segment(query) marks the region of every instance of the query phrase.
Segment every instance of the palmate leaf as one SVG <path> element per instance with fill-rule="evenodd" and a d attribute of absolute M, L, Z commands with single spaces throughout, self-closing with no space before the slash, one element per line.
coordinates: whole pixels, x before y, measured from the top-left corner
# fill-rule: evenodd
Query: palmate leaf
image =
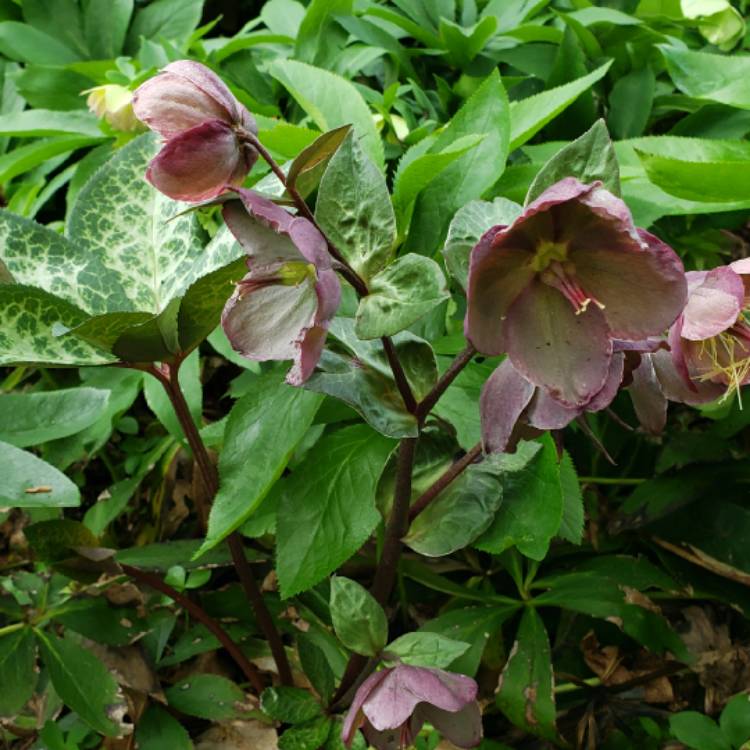
<path fill-rule="evenodd" d="M 0 259 L 14 283 L 0 288 L 0 315 L 5 318 L 2 362 L 31 362 L 63 365 L 102 364 L 119 358 L 130 361 L 168 360 L 173 354 L 190 351 L 216 326 L 221 308 L 231 292 L 231 283 L 242 274 L 241 264 L 231 265 L 242 253 L 228 230 L 221 230 L 205 248 L 205 236 L 194 214 L 180 214 L 183 205 L 162 196 L 143 177 L 158 144 L 151 135 L 144 135 L 124 147 L 93 176 L 81 191 L 71 212 L 65 236 L 7 211 L 0 212 Z M 18 308 L 19 300 L 26 310 L 22 316 Z"/>

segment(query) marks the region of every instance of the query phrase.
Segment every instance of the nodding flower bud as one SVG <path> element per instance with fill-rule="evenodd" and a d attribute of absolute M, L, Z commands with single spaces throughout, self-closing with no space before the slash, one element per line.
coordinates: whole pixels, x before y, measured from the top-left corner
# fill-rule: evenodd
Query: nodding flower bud
<path fill-rule="evenodd" d="M 140 86 L 135 92 L 133 106 L 136 116 L 150 128 L 166 139 L 163 147 L 150 164 L 146 177 L 160 191 L 173 199 L 196 202 L 214 198 L 229 188 L 240 186 L 259 155 L 243 138 L 243 133 L 258 133 L 254 118 L 234 96 L 220 78 L 204 65 L 193 61 L 183 60 L 169 64 L 157 75 Z"/>
<path fill-rule="evenodd" d="M 133 108 L 133 92 L 123 86 L 116 84 L 108 84 L 95 87 L 81 93 L 88 94 L 87 105 L 96 116 L 107 121 L 111 126 L 117 130 L 125 132 L 135 132 L 143 127 L 135 115 Z"/>
<path fill-rule="evenodd" d="M 371 675 L 358 689 L 344 723 L 342 740 L 350 748 L 357 730 L 361 729 L 370 745 L 378 750 L 398 750 L 412 745 L 423 724 L 428 722 L 439 731 L 444 738 L 461 748 L 477 747 L 482 738 L 481 712 L 477 700 L 477 683 L 469 677 L 438 669 L 399 664 L 394 667 L 384 669 Z"/>

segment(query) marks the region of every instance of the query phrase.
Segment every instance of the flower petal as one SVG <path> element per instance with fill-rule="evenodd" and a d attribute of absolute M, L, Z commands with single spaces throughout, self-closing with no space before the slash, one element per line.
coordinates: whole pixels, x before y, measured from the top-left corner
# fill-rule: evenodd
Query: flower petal
<path fill-rule="evenodd" d="M 673 359 L 668 352 L 662 350 L 654 353 L 651 357 L 655 373 L 664 394 L 668 400 L 693 405 L 697 405 L 710 402 L 722 396 L 726 390 L 725 386 L 716 383 L 708 382 L 691 381 L 692 389 L 688 385 L 675 367 Z"/>
<path fill-rule="evenodd" d="M 593 304 L 577 316 L 561 292 L 535 279 L 510 308 L 504 324 L 508 355 L 516 369 L 531 382 L 549 391 L 551 396 L 566 406 L 583 406 L 602 388 L 607 377 L 612 355 L 612 343 L 609 337 L 607 324 L 601 311 Z"/>
<path fill-rule="evenodd" d="M 504 452 L 507 448 L 516 423 L 533 396 L 535 389 L 534 385 L 520 375 L 515 369 L 509 360 L 505 359 L 493 372 L 483 386 L 480 399 L 480 409 L 483 447 L 485 452 Z"/>
<path fill-rule="evenodd" d="M 478 703 L 473 701 L 457 712 L 449 712 L 424 703 L 419 705 L 415 714 L 419 714 L 419 718 L 431 724 L 439 731 L 443 738 L 448 740 L 459 748 L 473 748 L 480 744 L 483 734 L 481 711 Z"/>
<path fill-rule="evenodd" d="M 423 702 L 431 704 L 448 711 L 460 711 L 466 704 L 475 700 L 477 692 L 477 684 L 471 678 L 437 669 L 431 669 L 399 664 L 370 694 L 363 705 L 363 711 L 374 728 L 380 731 L 401 726 L 411 715 L 418 704 Z"/>
<path fill-rule="evenodd" d="M 675 320 L 685 305 L 687 289 L 682 262 L 670 247 L 645 231 L 638 231 L 644 245 L 640 246 L 635 242 L 623 243 L 623 235 L 612 232 L 610 228 L 603 224 L 600 232 L 592 236 L 591 245 L 586 246 L 577 243 L 569 256 L 575 266 L 575 276 L 585 291 L 604 305 L 604 314 L 613 337 L 628 339 L 639 339 L 662 334 Z"/>
<path fill-rule="evenodd" d="M 286 382 L 294 386 L 300 386 L 311 376 L 322 354 L 327 336 L 327 327 L 318 325 L 310 327 L 304 331 L 299 343 L 294 359 L 294 365 L 286 377 Z"/>
<path fill-rule="evenodd" d="M 608 374 L 603 387 L 586 405 L 585 410 L 591 412 L 597 412 L 609 406 L 616 396 L 622 383 L 625 363 L 625 356 L 620 352 L 614 352 L 611 360 Z"/>
<path fill-rule="evenodd" d="M 300 334 L 312 326 L 318 304 L 313 281 L 309 278 L 297 285 L 288 285 L 273 283 L 244 292 L 241 284 L 225 306 L 222 316 L 222 325 L 227 336 L 234 349 L 247 358 L 258 361 L 291 359 L 297 357 L 301 345 Z M 257 275 L 250 273 L 244 279 L 258 281 Z"/>
<path fill-rule="evenodd" d="M 632 384 L 628 388 L 636 415 L 643 429 L 648 433 L 654 435 L 661 434 L 666 424 L 667 407 L 668 403 L 656 374 L 651 354 L 642 354 L 640 364 L 632 371 Z"/>
<path fill-rule="evenodd" d="M 356 731 L 362 723 L 362 706 L 371 693 L 388 675 L 393 670 L 385 669 L 374 673 L 367 678 L 360 686 L 356 692 L 353 700 L 345 719 L 342 730 L 342 740 L 347 747 L 350 747 Z"/>
<path fill-rule="evenodd" d="M 467 313 L 465 323 L 466 338 L 483 354 L 499 354 L 505 351 L 501 321 L 509 307 L 535 275 L 528 265 L 532 257 L 529 244 L 522 242 L 520 247 L 512 246 L 516 238 L 503 227 L 494 227 L 485 233 L 471 252 L 469 269 L 467 293 Z"/>
<path fill-rule="evenodd" d="M 252 166 L 254 155 L 249 151 L 242 149 L 230 127 L 219 120 L 209 120 L 169 140 L 151 162 L 146 175 L 147 179 L 160 191 L 173 199 L 196 202 L 215 197 L 222 193 L 227 187 L 240 184 Z"/>
<path fill-rule="evenodd" d="M 683 314 L 682 337 L 694 341 L 706 339 L 722 332 L 734 324 L 743 307 L 745 291 L 741 277 L 730 266 L 721 266 L 713 269 L 707 273 L 690 272 L 686 275 L 690 289 L 688 299 Z"/>

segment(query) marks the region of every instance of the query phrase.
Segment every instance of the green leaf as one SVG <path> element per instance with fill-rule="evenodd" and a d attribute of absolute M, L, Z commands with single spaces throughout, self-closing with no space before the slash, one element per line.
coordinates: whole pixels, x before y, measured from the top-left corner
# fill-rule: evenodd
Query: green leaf
<path fill-rule="evenodd" d="M 277 371 L 263 375 L 256 380 L 254 389 L 236 403 L 230 414 L 219 464 L 220 488 L 211 509 L 207 536 L 202 551 L 211 548 L 240 526 L 252 515 L 285 468 L 297 445 L 309 428 L 322 400 L 318 394 L 283 384 L 281 375 Z"/>
<path fill-rule="evenodd" d="M 611 64 L 611 61 L 602 65 L 587 75 L 565 84 L 519 101 L 512 102 L 510 108 L 511 129 L 510 134 L 510 151 L 514 150 L 525 143 L 547 124 L 565 109 L 606 74 Z"/>
<path fill-rule="evenodd" d="M 608 117 L 608 123 L 616 138 L 621 139 L 636 137 L 641 135 L 647 126 L 651 111 L 654 97 L 656 83 L 654 73 L 648 65 L 633 71 L 617 80 L 610 93 L 609 99 L 610 109 Z"/>
<path fill-rule="evenodd" d="M 29 145 L 18 146 L 0 157 L 0 183 L 4 183 L 19 175 L 29 171 L 58 155 L 68 153 L 100 142 L 104 136 L 100 138 L 72 134 L 32 141 Z"/>
<path fill-rule="evenodd" d="M 689 96 L 712 101 L 743 109 L 750 109 L 750 92 L 747 82 L 750 71 L 750 56 L 737 54 L 727 56 L 713 53 L 701 52 L 665 45 L 657 45 L 665 58 L 668 72 L 678 89 Z"/>
<path fill-rule="evenodd" d="M 732 698 L 725 706 L 719 718 L 719 723 L 723 736 L 736 748 L 741 748 L 750 738 L 750 696 L 746 693 L 740 693 Z"/>
<path fill-rule="evenodd" d="M 92 113 L 80 111 L 72 111 L 64 112 L 42 109 L 32 109 L 19 112 L 14 112 L 0 115 L 0 135 L 20 137 L 53 136 L 58 136 L 62 134 L 70 134 L 99 139 L 103 137 L 98 120 Z"/>
<path fill-rule="evenodd" d="M 37 679 L 35 668 L 36 657 L 33 633 L 31 629 L 25 627 L 20 630 L 0 637 L 0 691 L 0 717 L 6 717 L 11 718 L 18 714 L 33 694 Z"/>
<path fill-rule="evenodd" d="M 465 28 L 442 16 L 439 21 L 439 30 L 441 39 L 449 53 L 448 58 L 451 63 L 461 67 L 467 66 L 477 55 L 494 34 L 497 27 L 497 20 L 495 16 L 489 15 L 469 28 Z"/>
<path fill-rule="evenodd" d="M 355 331 L 360 339 L 372 339 L 393 335 L 407 328 L 442 302 L 450 297 L 442 271 L 437 263 L 430 258 L 410 253 L 399 258 L 373 277 L 369 286 L 370 293 L 360 301 L 357 313 Z"/>
<path fill-rule="evenodd" d="M 503 488 L 500 478 L 503 467 L 502 457 L 488 455 L 481 463 L 471 465 L 438 496 L 412 523 L 404 540 L 407 545 L 420 554 L 430 557 L 444 556 L 467 546 L 483 533 L 492 523 L 503 500 Z"/>
<path fill-rule="evenodd" d="M 0 25 L 0 51 L 6 57 L 20 62 L 49 65 L 64 65 L 79 60 L 80 56 L 57 38 L 28 24 L 12 21 L 2 21 Z"/>
<path fill-rule="evenodd" d="M 301 666 L 306 676 L 316 691 L 327 704 L 335 690 L 335 677 L 325 651 L 316 643 L 314 639 L 305 634 L 297 634 L 297 650 Z"/>
<path fill-rule="evenodd" d="M 79 387 L 46 392 L 28 393 L 15 393 L 0 395 L 0 439 L 18 447 L 32 446 L 77 433 L 95 422 L 106 412 L 110 391 L 95 388 Z"/>
<path fill-rule="evenodd" d="M 482 235 L 491 228 L 498 225 L 510 225 L 522 212 L 522 206 L 505 198 L 497 197 L 492 202 L 479 200 L 470 201 L 457 212 L 450 223 L 445 244 L 442 250 L 447 269 L 464 290 L 466 289 L 470 254 Z"/>
<path fill-rule="evenodd" d="M 285 731 L 278 740 L 278 750 L 319 750 L 329 737 L 332 725 L 332 719 L 324 716 L 303 724 L 293 726 Z"/>
<path fill-rule="evenodd" d="M 675 140 L 682 141 L 685 151 L 678 155 L 645 152 L 636 146 L 636 151 L 650 180 L 665 192 L 686 200 L 729 203 L 750 200 L 750 145 L 743 141 L 725 141 L 683 138 Z"/>
<path fill-rule="evenodd" d="M 105 4 L 92 0 L 88 0 L 83 5 L 83 22 L 84 36 L 92 59 L 113 59 L 119 56 L 122 51 L 131 17 L 133 13 L 134 0 L 112 0 Z"/>
<path fill-rule="evenodd" d="M 516 454 L 501 454 L 500 460 L 506 472 L 503 476 L 503 503 L 489 528 L 474 544 L 479 549 L 497 554 L 515 545 L 521 553 L 534 560 L 542 560 L 546 555 L 551 539 L 558 533 L 562 518 L 563 503 L 556 449 L 551 438 L 547 434 L 539 443 L 520 443 Z"/>
<path fill-rule="evenodd" d="M 430 153 L 440 153 L 467 135 L 482 135 L 482 142 L 454 161 L 422 191 L 417 199 L 406 245 L 408 250 L 424 255 L 432 256 L 443 241 L 450 221 L 456 211 L 470 201 L 478 198 L 497 181 L 504 169 L 507 156 L 510 122 L 507 96 L 497 70 L 483 82 L 443 129 L 430 149 Z"/>
<path fill-rule="evenodd" d="M 192 750 L 193 746 L 187 731 L 180 722 L 165 710 L 152 703 L 139 719 L 135 732 L 139 750 L 163 750 L 167 748 L 171 750 Z"/>
<path fill-rule="evenodd" d="M 149 544 L 141 546 L 118 550 L 115 556 L 117 562 L 151 570 L 165 571 L 178 564 L 187 570 L 205 567 L 214 567 L 232 564 L 228 549 L 224 546 L 216 548 L 204 554 L 198 554 L 201 544 L 200 540 L 178 540 L 174 541 Z"/>
<path fill-rule="evenodd" d="M 305 384 L 306 389 L 332 396 L 345 402 L 358 411 L 370 425 L 383 434 L 392 437 L 416 436 L 418 432 L 416 419 L 405 407 L 380 342 L 361 341 L 355 334 L 353 320 L 341 317 L 332 321 L 327 348 L 324 352 L 315 373 Z M 417 399 L 423 398 L 437 380 L 437 370 L 432 349 L 426 342 L 407 332 L 402 332 L 393 339 L 407 378 Z"/>
<path fill-rule="evenodd" d="M 261 709 L 270 719 L 290 724 L 298 724 L 306 722 L 321 715 L 321 707 L 309 691 L 294 687 L 281 687 L 269 687 L 262 692 L 260 705 Z"/>
<path fill-rule="evenodd" d="M 80 494 L 76 485 L 57 469 L 34 455 L 9 444 L 0 442 L 0 475 L 3 479 L 0 489 L 0 506 L 22 508 L 77 507 L 80 503 Z"/>
<path fill-rule="evenodd" d="M 76 249 L 81 265 L 78 275 L 79 293 L 87 309 L 96 314 L 113 311 L 144 311 L 158 314 L 207 271 L 215 270 L 212 253 L 204 252 L 203 234 L 193 213 L 176 216 L 184 205 L 166 198 L 147 183 L 143 177 L 149 161 L 154 154 L 156 143 L 150 133 L 133 140 L 95 173 L 82 190 L 70 214 L 66 229 L 67 236 Z"/>
<path fill-rule="evenodd" d="M 389 644 L 386 649 L 389 658 L 395 656 L 403 663 L 418 666 L 443 669 L 448 667 L 469 649 L 470 644 L 451 639 L 434 632 L 412 632 L 404 635 Z"/>
<path fill-rule="evenodd" d="M 486 645 L 499 635 L 502 624 L 524 605 L 520 602 L 491 606 L 480 606 L 452 609 L 427 622 L 420 628 L 421 632 L 435 633 L 459 642 L 471 644 L 466 652 L 446 666 L 453 671 L 473 676 L 477 673 Z"/>
<path fill-rule="evenodd" d="M 560 483 L 563 500 L 563 510 L 561 523 L 558 533 L 560 537 L 574 544 L 581 544 L 584 528 L 584 506 L 577 473 L 569 453 L 564 451 L 560 464 Z"/>
<path fill-rule="evenodd" d="M 384 177 L 362 148 L 353 133 L 349 133 L 331 159 L 321 180 L 316 205 L 316 218 L 324 231 L 356 271 L 367 280 L 388 263 L 391 258 L 396 235 L 395 217 Z"/>
<path fill-rule="evenodd" d="M 84 547 L 98 547 L 98 539 L 85 525 L 72 519 L 61 518 L 34 523 L 25 529 L 25 533 L 36 558 L 44 562 L 56 563 L 75 555 L 75 548 Z"/>
<path fill-rule="evenodd" d="M 337 51 L 336 45 L 332 44 L 334 36 L 331 32 L 331 26 L 336 20 L 336 16 L 346 17 L 352 13 L 352 0 L 311 0 L 300 23 L 297 34 L 295 58 L 325 67 L 331 62 Z"/>
<path fill-rule="evenodd" d="M 399 229 L 399 233 L 403 234 L 408 227 L 414 203 L 419 194 L 450 165 L 459 158 L 482 142 L 484 136 L 477 134 L 469 134 L 448 145 L 438 153 L 424 152 L 424 146 L 429 146 L 429 141 L 421 142 L 412 147 L 399 162 L 393 185 L 393 203 L 396 211 Z"/>
<path fill-rule="evenodd" d="M 139 9 L 135 15 L 127 37 L 126 46 L 126 52 L 131 53 L 137 52 L 140 45 L 140 36 L 157 42 L 160 36 L 181 46 L 187 40 L 200 23 L 204 0 L 156 0 L 148 5 Z"/>
<path fill-rule="evenodd" d="M 287 174 L 287 182 L 289 186 L 296 187 L 303 196 L 309 195 L 317 187 L 324 172 L 330 160 L 345 139 L 350 130 L 350 125 L 345 125 L 324 133 L 297 155 L 291 165 Z"/>
<path fill-rule="evenodd" d="M 96 731 L 107 736 L 115 737 L 121 733 L 121 726 L 110 718 L 120 709 L 126 710 L 122 703 L 116 682 L 102 662 L 91 652 L 69 639 L 63 639 L 48 631 L 35 630 L 43 663 L 47 669 L 53 686 L 63 702 Z"/>
<path fill-rule="evenodd" d="M 535 609 L 527 607 L 524 611 L 512 649 L 502 673 L 496 693 L 497 705 L 513 724 L 533 734 L 549 739 L 556 738 L 555 720 L 556 714 L 549 640 L 543 622 Z"/>
<path fill-rule="evenodd" d="M 394 447 L 394 442 L 377 434 L 365 425 L 355 425 L 338 431 L 320 440 L 296 469 L 284 482 L 277 519 L 277 570 L 282 597 L 287 598 L 316 584 L 354 554 L 368 538 L 380 520 L 375 504 L 375 488 L 386 461 Z"/>
<path fill-rule="evenodd" d="M 731 750 L 732 747 L 715 722 L 706 715 L 693 711 L 683 711 L 670 716 L 669 725 L 671 732 L 677 739 L 688 747 L 697 750 Z"/>
<path fill-rule="evenodd" d="M 550 187 L 566 177 L 574 177 L 584 184 L 589 184 L 597 180 L 601 181 L 608 190 L 616 195 L 621 195 L 619 168 L 616 155 L 604 121 L 600 119 L 585 133 L 568 145 L 564 147 L 545 163 L 530 186 L 526 198 L 526 204 L 530 203 Z"/>
<path fill-rule="evenodd" d="M 81 12 L 77 0 L 23 0 L 23 16 L 30 26 L 58 39 L 63 40 L 66 46 L 86 56 L 88 52 L 82 32 Z"/>
<path fill-rule="evenodd" d="M 298 61 L 277 59 L 271 65 L 269 71 L 287 90 L 318 127 L 321 131 L 325 132 L 344 125 L 352 125 L 354 132 L 362 142 L 362 147 L 369 157 L 379 168 L 383 169 L 384 159 L 382 142 L 376 129 L 369 109 L 362 96 L 352 83 L 331 72 Z"/>
<path fill-rule="evenodd" d="M 376 656 L 386 644 L 388 635 L 388 623 L 384 610 L 368 591 L 358 583 L 342 576 L 336 576 L 331 581 L 330 607 L 331 617 L 336 634 L 343 645 L 356 653 L 368 656 Z"/>
<path fill-rule="evenodd" d="M 243 691 L 232 681 L 218 675 L 210 674 L 194 674 L 181 680 L 165 690 L 165 694 L 168 702 L 171 707 L 183 713 L 212 721 L 221 721 L 236 718 L 243 712 L 242 704 L 245 698 Z"/>

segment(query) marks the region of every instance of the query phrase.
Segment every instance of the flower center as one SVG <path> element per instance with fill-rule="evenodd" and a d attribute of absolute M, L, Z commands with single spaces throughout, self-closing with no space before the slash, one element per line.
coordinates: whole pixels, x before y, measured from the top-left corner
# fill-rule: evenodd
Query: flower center
<path fill-rule="evenodd" d="M 727 385 L 727 389 L 721 399 L 722 402 L 733 393 L 737 393 L 740 408 L 742 408 L 740 389 L 750 378 L 750 326 L 742 313 L 732 327 L 717 335 L 700 342 L 698 357 L 702 365 L 708 363 L 708 368 L 696 378 L 701 381 L 721 382 Z"/>
<path fill-rule="evenodd" d="M 265 274 L 261 272 L 255 277 L 251 276 L 239 282 L 241 296 L 271 285 L 296 286 L 302 283 L 308 278 L 316 279 L 316 270 L 314 265 L 305 261 L 288 261 L 279 266 L 274 272 Z"/>
<path fill-rule="evenodd" d="M 602 310 L 605 306 L 595 298 L 585 292 L 576 279 L 574 264 L 568 261 L 561 262 L 554 259 L 539 275 L 542 282 L 559 290 L 571 304 L 577 316 L 586 311 L 588 305 L 592 302 Z"/>
<path fill-rule="evenodd" d="M 543 240 L 538 244 L 536 252 L 531 261 L 531 268 L 537 272 L 541 272 L 554 262 L 563 262 L 567 260 L 568 251 L 568 247 L 567 243 L 557 243 L 546 240 Z"/>

